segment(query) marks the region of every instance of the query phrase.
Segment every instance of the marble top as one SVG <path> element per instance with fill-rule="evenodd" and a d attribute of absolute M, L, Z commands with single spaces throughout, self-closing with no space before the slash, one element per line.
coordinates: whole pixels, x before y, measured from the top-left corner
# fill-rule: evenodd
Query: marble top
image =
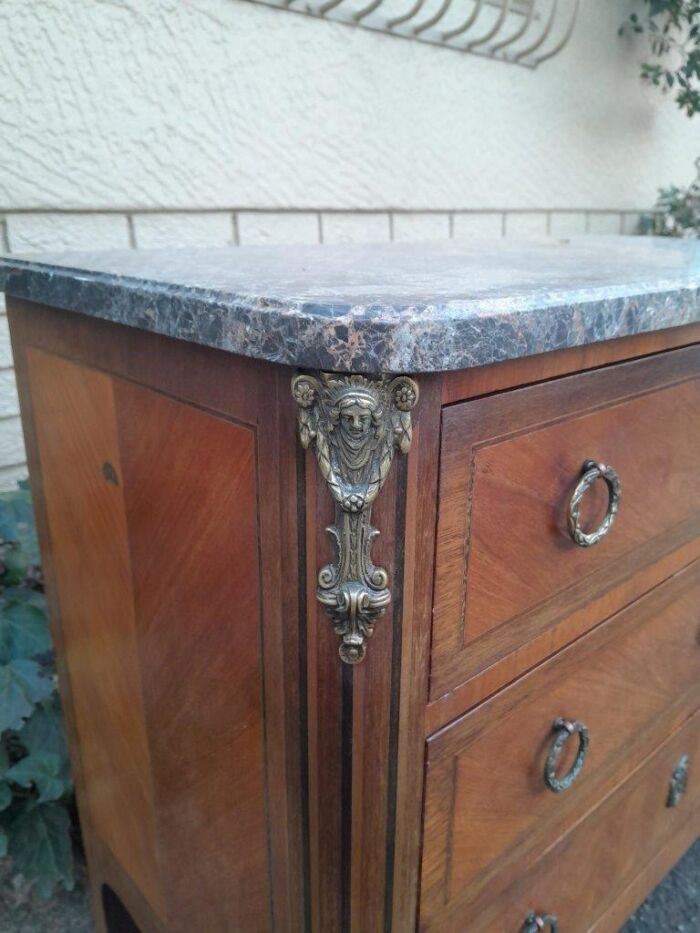
<path fill-rule="evenodd" d="M 466 368 L 700 321 L 700 241 L 643 237 L 582 237 L 533 241 L 483 240 L 368 245 L 250 247 L 48 254 L 0 257 L 0 289 L 14 296 L 243 355 L 301 367 L 342 371 L 414 373 Z"/>

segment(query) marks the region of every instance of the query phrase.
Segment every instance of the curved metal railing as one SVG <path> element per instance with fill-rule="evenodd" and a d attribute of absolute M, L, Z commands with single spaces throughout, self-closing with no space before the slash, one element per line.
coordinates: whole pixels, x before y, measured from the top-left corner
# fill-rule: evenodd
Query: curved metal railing
<path fill-rule="evenodd" d="M 397 37 L 440 45 L 452 49 L 533 68 L 561 52 L 572 36 L 581 0 L 251 0 L 297 13 L 323 18 L 390 34 Z"/>

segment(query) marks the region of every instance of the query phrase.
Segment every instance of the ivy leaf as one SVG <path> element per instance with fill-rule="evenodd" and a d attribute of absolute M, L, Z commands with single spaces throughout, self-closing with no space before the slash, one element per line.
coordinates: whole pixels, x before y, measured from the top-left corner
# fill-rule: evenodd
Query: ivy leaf
<path fill-rule="evenodd" d="M 70 786 L 65 779 L 63 763 L 59 755 L 48 751 L 41 751 L 29 755 L 22 759 L 4 773 L 5 780 L 26 788 L 35 786 L 39 794 L 39 801 L 47 802 L 59 799 Z"/>
<path fill-rule="evenodd" d="M 25 720 L 32 714 L 35 704 L 49 698 L 54 688 L 53 682 L 42 675 L 41 667 L 36 661 L 24 659 L 16 659 L 4 664 L 0 664 L 0 733 L 7 729 L 19 731 Z"/>
<path fill-rule="evenodd" d="M 9 840 L 8 853 L 16 870 L 33 882 L 39 895 L 46 898 L 50 897 L 56 884 L 60 882 L 68 890 L 72 890 L 74 885 L 74 870 L 69 817 L 65 807 L 56 803 L 34 804 L 29 803 L 20 809 L 9 824 Z"/>
<path fill-rule="evenodd" d="M 15 602 L 28 603 L 46 612 L 47 610 L 47 603 L 45 595 L 40 590 L 30 589 L 24 586 L 16 587 L 4 587 L 2 594 L 4 600 L 8 602 Z"/>
<path fill-rule="evenodd" d="M 4 810 L 12 803 L 13 797 L 11 789 L 8 784 L 3 781 L 0 781 L 0 811 Z"/>
<path fill-rule="evenodd" d="M 57 704 L 51 703 L 37 707 L 22 729 L 20 736 L 21 743 L 31 755 L 43 751 L 52 752 L 65 761 L 68 757 L 67 748 L 65 738 L 63 720 L 60 708 Z"/>
<path fill-rule="evenodd" d="M 20 489 L 0 494 L 0 538 L 9 542 L 18 542 L 21 549 L 31 563 L 38 565 L 40 560 L 32 506 L 31 495 L 28 489 L 20 486 Z"/>
<path fill-rule="evenodd" d="M 17 527 L 16 512 L 13 501 L 13 496 L 2 495 L 0 498 L 0 538 L 6 541 L 17 541 Z"/>
<path fill-rule="evenodd" d="M 5 660 L 35 657 L 49 652 L 52 646 L 45 609 L 30 599 L 19 601 L 12 600 L 0 608 L 0 657 Z"/>
<path fill-rule="evenodd" d="M 14 544 L 8 544 L 3 547 L 3 558 L 2 562 L 4 567 L 3 579 L 3 583 L 7 585 L 13 586 L 22 582 L 25 578 L 29 569 L 30 563 L 28 556 L 18 545 Z"/>

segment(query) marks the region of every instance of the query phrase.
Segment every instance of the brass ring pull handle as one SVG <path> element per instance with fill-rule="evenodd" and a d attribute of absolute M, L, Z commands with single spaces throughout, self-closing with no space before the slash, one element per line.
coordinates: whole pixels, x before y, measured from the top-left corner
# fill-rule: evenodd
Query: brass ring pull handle
<path fill-rule="evenodd" d="M 558 933 L 559 929 L 559 925 L 557 917 L 551 914 L 540 915 L 532 912 L 526 916 L 522 929 L 522 933 L 539 933 L 548 926 L 551 933 Z"/>
<path fill-rule="evenodd" d="M 680 759 L 673 772 L 669 785 L 666 804 L 667 807 L 672 808 L 679 805 L 687 789 L 689 768 L 690 764 L 690 756 L 686 754 Z"/>
<path fill-rule="evenodd" d="M 568 527 L 569 533 L 574 543 L 581 547 L 589 547 L 597 543 L 607 535 L 611 528 L 619 508 L 621 492 L 621 484 L 618 474 L 612 467 L 587 459 L 583 464 L 582 475 L 573 492 L 568 507 Z M 598 479 L 603 479 L 608 487 L 608 508 L 604 519 L 597 529 L 589 533 L 585 533 L 581 528 L 579 523 L 580 505 L 583 497 L 588 488 Z"/>
<path fill-rule="evenodd" d="M 553 728 L 555 735 L 545 764 L 544 775 L 545 784 L 553 793 L 559 793 L 569 789 L 580 773 L 584 764 L 589 745 L 589 736 L 587 727 L 581 722 L 561 719 L 554 720 Z M 562 750 L 569 739 L 573 734 L 578 734 L 579 746 L 575 761 L 567 774 L 561 778 L 557 778 L 556 773 L 557 764 Z"/>

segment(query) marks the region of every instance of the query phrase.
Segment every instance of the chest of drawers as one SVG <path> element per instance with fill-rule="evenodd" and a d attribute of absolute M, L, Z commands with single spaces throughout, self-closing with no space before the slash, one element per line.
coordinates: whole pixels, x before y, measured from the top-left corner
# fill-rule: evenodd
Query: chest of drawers
<path fill-rule="evenodd" d="M 404 253 L 340 252 L 299 251 L 306 292 L 274 274 L 288 253 L 262 250 L 180 258 L 155 277 L 156 257 L 113 256 L 2 262 L 30 469 L 97 924 L 100 933 L 263 933 L 460 933 L 613 932 L 700 833 L 700 280 L 696 245 L 620 240 L 528 252 L 528 275 L 516 296 L 498 278 L 516 259 L 506 248 L 417 247 Z M 389 295 L 375 268 L 391 261 L 443 302 L 421 304 L 415 293 Z M 495 283 L 478 294 L 485 266 Z M 560 289 L 543 293 L 537 275 Z"/>

